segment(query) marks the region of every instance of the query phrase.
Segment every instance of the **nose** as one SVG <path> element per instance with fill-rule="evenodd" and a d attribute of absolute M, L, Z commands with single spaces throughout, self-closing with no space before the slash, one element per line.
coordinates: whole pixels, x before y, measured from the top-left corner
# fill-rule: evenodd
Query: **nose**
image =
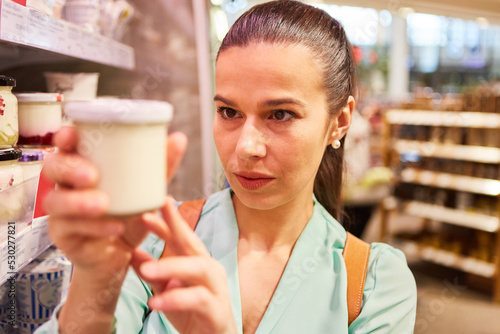
<path fill-rule="evenodd" d="M 247 124 L 245 124 L 240 135 L 236 148 L 236 153 L 239 158 L 244 160 L 254 158 L 261 158 L 265 156 L 266 152 L 266 148 L 265 137 L 263 133 L 253 124 L 247 121 Z"/>

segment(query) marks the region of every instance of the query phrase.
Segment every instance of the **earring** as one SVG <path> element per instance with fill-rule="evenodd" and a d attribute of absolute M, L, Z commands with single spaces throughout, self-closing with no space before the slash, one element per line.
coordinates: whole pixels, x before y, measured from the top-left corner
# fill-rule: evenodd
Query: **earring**
<path fill-rule="evenodd" d="M 341 144 L 342 143 L 338 140 L 334 140 L 334 142 L 330 145 L 335 149 L 336 149 L 340 148 Z"/>

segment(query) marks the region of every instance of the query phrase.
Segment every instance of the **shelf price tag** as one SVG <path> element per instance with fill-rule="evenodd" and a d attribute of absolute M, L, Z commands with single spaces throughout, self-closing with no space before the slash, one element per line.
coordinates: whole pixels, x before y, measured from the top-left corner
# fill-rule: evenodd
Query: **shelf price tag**
<path fill-rule="evenodd" d="M 50 245 L 50 239 L 48 235 L 47 220 L 45 219 L 39 219 L 37 222 L 33 224 L 32 229 L 30 247 L 29 251 L 30 257 L 34 257 Z"/>
<path fill-rule="evenodd" d="M 9 0 L 0 0 L 1 4 L 0 15 L 1 13 L 0 22 L 0 37 L 5 40 L 20 43 L 25 43 L 27 39 L 28 19 L 28 9 L 25 7 L 13 2 Z"/>
<path fill-rule="evenodd" d="M 50 22 L 50 18 L 34 10 L 30 10 L 28 18 L 28 35 L 27 44 L 48 49 L 53 49 L 52 44 L 52 39 L 47 28 Z"/>

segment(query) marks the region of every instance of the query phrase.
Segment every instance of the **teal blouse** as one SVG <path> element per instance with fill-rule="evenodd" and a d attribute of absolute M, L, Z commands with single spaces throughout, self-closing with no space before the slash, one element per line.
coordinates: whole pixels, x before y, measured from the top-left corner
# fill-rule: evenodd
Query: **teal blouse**
<path fill-rule="evenodd" d="M 257 330 L 256 334 L 275 333 L 337 333 L 387 333 L 408 334 L 413 333 L 416 313 L 416 283 L 402 252 L 386 244 L 372 243 L 364 290 L 362 310 L 359 316 L 348 328 L 346 293 L 347 281 L 345 265 L 342 254 L 347 232 L 314 198 L 314 209 L 312 217 L 299 237 L 269 305 Z M 242 333 L 242 321 L 240 292 L 237 265 L 238 228 L 231 198 L 231 190 L 227 189 L 209 197 L 203 209 L 196 232 L 214 258 L 220 262 L 226 269 L 234 316 L 240 333 Z M 154 334 L 177 333 L 163 313 L 149 310 L 147 302 L 152 295 L 150 286 L 137 277 L 134 271 L 130 270 L 122 289 L 115 315 L 117 333 L 133 333 Z M 164 242 L 151 233 L 140 247 L 157 258 L 161 257 L 164 246 Z M 38 330 L 37 334 L 58 333 L 56 311 L 50 321 Z"/>

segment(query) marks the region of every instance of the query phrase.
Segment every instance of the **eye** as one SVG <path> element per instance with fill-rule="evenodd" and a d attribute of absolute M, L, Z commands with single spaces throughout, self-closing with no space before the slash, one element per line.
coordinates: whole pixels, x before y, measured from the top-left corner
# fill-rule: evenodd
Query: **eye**
<path fill-rule="evenodd" d="M 217 111 L 221 116 L 222 118 L 227 119 L 239 118 L 238 112 L 235 110 L 231 108 L 225 107 L 219 107 L 218 109 L 217 107 Z"/>
<path fill-rule="evenodd" d="M 283 110 L 274 110 L 272 115 L 271 118 L 280 121 L 287 121 L 295 117 L 295 114 L 289 111 Z"/>

